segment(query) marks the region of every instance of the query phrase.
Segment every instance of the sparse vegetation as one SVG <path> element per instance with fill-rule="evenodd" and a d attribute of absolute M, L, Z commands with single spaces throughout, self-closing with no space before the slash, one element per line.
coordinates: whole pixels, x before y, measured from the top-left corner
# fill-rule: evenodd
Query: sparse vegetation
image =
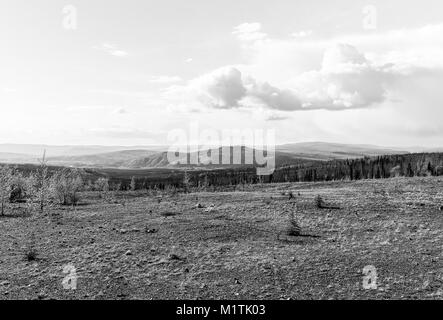
<path fill-rule="evenodd" d="M 183 178 L 183 184 L 184 192 L 187 193 L 189 192 L 192 185 L 191 180 L 191 178 L 188 172 L 186 171 L 184 171 Z M 205 180 L 205 184 L 207 181 L 208 180 Z"/>
<path fill-rule="evenodd" d="M 25 253 L 25 257 L 26 261 L 31 262 L 37 260 L 37 254 L 38 256 L 37 250 L 33 247 L 31 247 L 27 249 Z"/>
<path fill-rule="evenodd" d="M 321 195 L 317 195 L 315 198 L 314 203 L 315 201 L 315 206 L 319 209 L 340 209 L 340 207 L 338 206 L 333 205 L 329 204 L 326 204 L 322 196 Z"/>
<path fill-rule="evenodd" d="M 291 210 L 288 215 L 288 221 L 286 233 L 289 236 L 297 236 L 301 235 L 301 228 L 297 222 L 295 218 L 294 212 L 295 211 Z"/>
<path fill-rule="evenodd" d="M 95 182 L 94 186 L 94 190 L 99 191 L 100 193 L 100 197 L 104 199 L 107 198 L 110 189 L 109 186 L 109 179 L 107 178 L 101 177 Z"/>
<path fill-rule="evenodd" d="M 9 201 L 12 189 L 12 184 L 13 180 L 12 169 L 8 166 L 4 166 L 0 168 L 0 215 L 4 215 L 5 214 L 5 210 L 6 202 Z"/>
<path fill-rule="evenodd" d="M 51 183 L 51 190 L 55 199 L 59 204 L 64 205 L 76 205 L 80 199 L 80 195 L 79 193 L 83 188 L 83 181 L 80 172 L 77 170 L 73 170 L 65 169 L 57 172 L 52 176 Z"/>
<path fill-rule="evenodd" d="M 40 212 L 44 214 L 44 210 L 47 200 L 48 202 L 48 195 L 50 186 L 49 185 L 49 178 L 47 162 L 46 157 L 46 151 L 44 151 L 42 159 L 40 161 L 40 165 L 38 168 L 35 176 L 36 180 L 36 184 L 34 187 L 34 194 L 38 196 L 38 198 L 40 205 Z"/>
<path fill-rule="evenodd" d="M 34 232 L 31 232 L 28 239 L 27 240 L 28 242 L 25 251 L 25 260 L 29 262 L 31 262 L 37 260 L 38 254 L 36 247 L 36 243 L 35 234 Z"/>
<path fill-rule="evenodd" d="M 137 187 L 136 180 L 134 176 L 131 178 L 130 189 L 131 191 L 135 191 Z"/>
<path fill-rule="evenodd" d="M 322 195 L 317 195 L 315 198 L 315 203 L 316 207 L 320 209 L 324 208 L 324 201 L 322 197 L 320 196 Z"/>
<path fill-rule="evenodd" d="M 8 298 L 32 299 L 38 297 L 37 287 L 48 292 L 48 298 L 54 299 L 95 297 L 100 294 L 109 299 L 132 298 L 156 299 L 201 298 L 227 299 L 232 298 L 233 287 L 219 284 L 231 283 L 236 286 L 237 297 L 244 299 L 321 299 L 327 297 L 338 299 L 400 299 L 406 297 L 428 299 L 440 299 L 438 273 L 439 249 L 443 244 L 441 210 L 441 178 L 430 177 L 346 182 L 323 182 L 281 185 L 245 185 L 245 192 L 235 192 L 227 188 L 222 192 L 203 192 L 199 194 L 182 194 L 173 198 L 161 190 L 151 193 L 117 191 L 115 196 L 131 203 L 125 207 L 97 196 L 98 190 L 80 191 L 81 195 L 87 205 L 83 206 L 80 213 L 55 205 L 51 207 L 50 213 L 61 223 L 49 224 L 38 216 L 0 220 L 0 256 L 5 257 L 0 264 L 0 273 L 4 279 L 14 279 L 8 287 Z M 62 265 L 71 261 L 78 270 L 86 270 L 76 291 L 68 292 L 61 290 Z M 361 286 L 362 268 L 370 263 L 380 271 L 379 290 L 364 290 Z M 343 207 L 333 215 L 328 210 L 319 211 L 312 201 L 317 194 Z M 403 190 L 410 190 L 414 184 L 414 192 L 374 194 L 373 190 L 390 190 L 397 184 Z M 301 195 L 294 201 L 280 194 L 282 188 Z M 271 197 L 275 199 L 265 206 L 262 201 Z M 5 287 L 0 285 L 0 296 L 4 297 Z M 10 203 L 11 211 L 21 203 Z M 32 238 L 32 234 L 38 235 L 38 243 Z M 217 208 L 206 213 L 205 208 Z M 331 279 L 339 279 L 331 286 Z"/>
<path fill-rule="evenodd" d="M 16 170 L 15 170 L 12 177 L 11 182 L 11 192 L 9 197 L 9 201 L 12 202 L 24 202 L 28 193 L 29 193 L 27 189 L 27 180 L 20 171 Z"/>

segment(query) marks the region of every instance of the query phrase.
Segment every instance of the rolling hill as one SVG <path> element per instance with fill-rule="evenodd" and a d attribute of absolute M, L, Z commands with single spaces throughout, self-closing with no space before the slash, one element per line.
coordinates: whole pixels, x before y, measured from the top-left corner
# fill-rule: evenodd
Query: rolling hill
<path fill-rule="evenodd" d="M 140 146 L 132 147 L 112 146 L 63 146 L 29 145 L 0 144 L 0 162 L 7 163 L 37 163 L 38 159 L 42 157 L 43 149 L 47 151 L 47 158 L 50 165 L 101 168 L 125 168 L 130 169 L 153 168 L 160 168 L 201 167 L 204 163 L 206 168 L 223 168 L 249 165 L 243 161 L 239 163 L 233 163 L 232 154 L 228 165 L 210 164 L 208 160 L 201 156 L 199 165 L 186 165 L 168 162 L 167 151 L 167 146 Z M 383 147 L 371 145 L 356 145 L 319 142 L 305 142 L 280 145 L 276 146 L 275 161 L 277 166 L 298 164 L 304 161 L 324 161 L 338 159 L 350 159 L 371 156 L 394 154 L 405 154 L 410 152 L 407 147 L 403 149 Z M 189 159 L 199 157 L 195 151 L 183 156 Z M 218 148 L 219 154 L 228 154 L 228 147 Z M 253 149 L 243 146 L 242 158 L 246 152 L 254 153 Z M 212 154 L 218 150 L 214 149 L 207 154 Z M 219 163 L 222 163 L 220 155 Z"/>
<path fill-rule="evenodd" d="M 122 151 L 141 150 L 150 150 L 159 152 L 167 150 L 167 146 L 159 146 L 155 145 L 149 146 L 111 146 L 89 145 L 70 145 L 62 146 L 38 144 L 0 144 L 0 153 L 12 153 L 23 154 L 33 158 L 41 158 L 44 151 L 46 150 L 46 155 L 49 157 L 66 157 L 79 156 L 92 155 Z"/>
<path fill-rule="evenodd" d="M 297 143 L 280 145 L 276 147 L 277 151 L 294 154 L 301 158 L 319 160 L 326 160 L 360 158 L 366 156 L 373 156 L 395 154 L 406 154 L 410 152 L 406 147 L 405 150 L 394 148 L 383 147 L 371 145 L 364 145 L 342 144 L 336 143 L 314 142 L 307 142 L 303 143 Z"/>
<path fill-rule="evenodd" d="M 86 167 L 108 167 L 112 168 L 127 167 L 131 167 L 129 164 L 136 159 L 148 157 L 159 153 L 155 151 L 145 150 L 125 150 L 123 151 L 119 151 L 87 155 L 75 156 L 70 156 L 48 157 L 48 164 L 53 165 L 71 166 Z"/>
<path fill-rule="evenodd" d="M 203 167 L 211 169 L 218 168 L 233 168 L 241 166 L 254 166 L 258 164 L 255 158 L 255 150 L 251 148 L 245 147 L 241 147 L 241 158 L 234 160 L 234 147 L 219 147 L 221 148 L 208 150 L 206 153 L 202 152 L 193 152 L 182 155 L 174 163 L 169 161 L 167 152 L 158 153 L 145 157 L 133 160 L 127 163 L 127 168 L 153 168 L 176 167 L 181 167 L 194 168 Z M 280 152 L 275 152 L 275 162 L 276 166 L 299 164 L 306 161 L 306 159 L 301 159 L 295 154 Z M 211 161 L 211 154 L 216 158 L 218 153 L 218 162 L 214 161 Z M 250 161 L 246 160 L 246 155 L 249 155 Z M 199 160 L 197 164 L 193 164 L 197 158 Z M 194 162 L 190 160 L 195 158 Z"/>
<path fill-rule="evenodd" d="M 37 157 L 34 157 L 31 155 L 19 153 L 4 152 L 0 152 L 0 162 L 5 163 L 37 163 Z"/>

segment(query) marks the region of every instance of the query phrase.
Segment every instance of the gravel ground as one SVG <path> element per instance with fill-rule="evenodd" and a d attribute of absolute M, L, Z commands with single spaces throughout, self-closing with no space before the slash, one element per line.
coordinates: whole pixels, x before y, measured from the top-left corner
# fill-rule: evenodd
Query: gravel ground
<path fill-rule="evenodd" d="M 151 194 L 123 192 L 115 194 L 112 201 L 102 199 L 98 193 L 84 193 L 81 205 L 75 207 L 51 207 L 46 215 L 37 214 L 27 215 L 18 205 L 0 220 L 0 299 L 443 299 L 443 179 L 436 177 L 423 178 L 400 178 L 381 180 L 280 184 L 250 186 L 237 192 L 203 192 L 184 194 Z M 292 211 L 302 230 L 301 236 L 287 236 L 288 216 Z M 327 208 L 317 208 L 315 199 L 319 194 Z M 364 272 L 365 268 L 374 268 L 375 273 Z M 372 287 L 363 286 L 372 278 Z M 291 190 L 294 196 L 291 200 L 288 194 Z"/>

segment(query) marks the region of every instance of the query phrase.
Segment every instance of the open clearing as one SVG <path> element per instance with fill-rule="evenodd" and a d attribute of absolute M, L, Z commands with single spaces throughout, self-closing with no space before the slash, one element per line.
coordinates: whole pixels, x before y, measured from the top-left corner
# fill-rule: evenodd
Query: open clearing
<path fill-rule="evenodd" d="M 119 191 L 113 202 L 101 199 L 98 192 L 83 194 L 82 204 L 75 208 L 58 206 L 48 209 L 49 215 L 26 216 L 18 206 L 0 219 L 0 299 L 443 299 L 443 177 L 352 181 L 257 185 L 235 192 L 226 192 L 152 195 Z M 304 236 L 294 237 L 285 236 L 288 214 L 293 209 Z M 376 289 L 363 289 L 364 266 L 374 266 L 377 272 Z M 65 289 L 62 283 L 65 277 L 78 276 L 75 290 Z M 317 208 L 314 199 L 319 194 L 326 204 L 341 207 L 337 209 Z M 25 255 L 33 246 L 37 259 L 29 261 Z M 293 191 L 294 199 L 282 194 Z"/>

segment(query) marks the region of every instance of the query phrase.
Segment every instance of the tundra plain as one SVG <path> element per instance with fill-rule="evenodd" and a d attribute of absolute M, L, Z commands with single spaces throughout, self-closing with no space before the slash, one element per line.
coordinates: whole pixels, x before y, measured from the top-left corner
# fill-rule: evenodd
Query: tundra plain
<path fill-rule="evenodd" d="M 0 299 L 443 299 L 443 177 L 416 177 L 373 180 L 268 184 L 249 185 L 222 190 L 182 193 L 135 191 L 115 191 L 105 195 L 99 192 L 83 192 L 78 206 L 49 206 L 44 214 L 27 210 L 24 204 L 15 204 L 6 216 L 0 217 Z M 288 216 L 292 211 L 302 231 L 300 236 L 287 236 Z M 367 275 L 363 270 L 372 265 L 376 273 L 375 282 L 369 289 L 364 286 Z M 316 199 L 320 195 L 325 207 L 318 207 Z"/>

